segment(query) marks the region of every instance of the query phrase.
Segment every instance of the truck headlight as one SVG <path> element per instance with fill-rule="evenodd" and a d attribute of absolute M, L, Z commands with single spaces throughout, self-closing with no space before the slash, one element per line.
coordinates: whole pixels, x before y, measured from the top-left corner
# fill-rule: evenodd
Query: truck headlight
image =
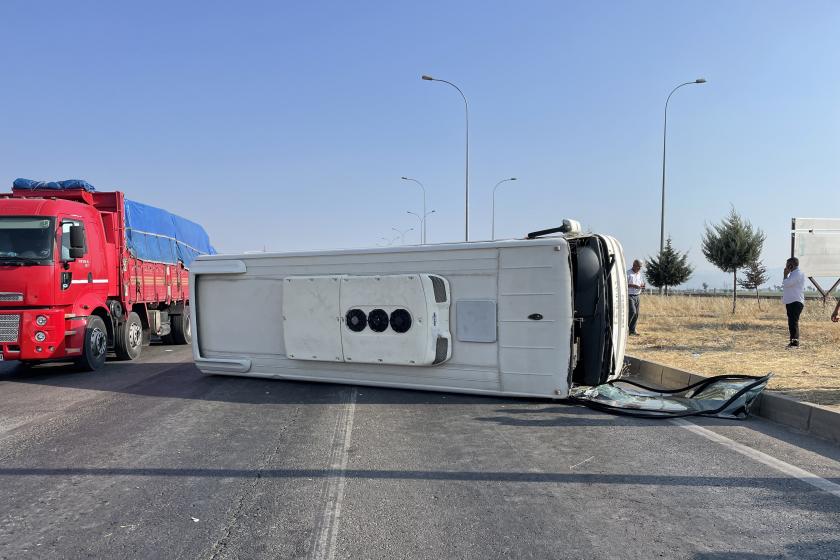
<path fill-rule="evenodd" d="M 46 333 L 42 331 L 37 331 L 35 334 L 35 340 L 39 342 L 41 342 L 45 341 L 46 337 Z"/>
<path fill-rule="evenodd" d="M 48 321 L 48 317 L 44 315 L 38 315 L 35 321 L 38 326 L 44 326 L 46 325 Z"/>

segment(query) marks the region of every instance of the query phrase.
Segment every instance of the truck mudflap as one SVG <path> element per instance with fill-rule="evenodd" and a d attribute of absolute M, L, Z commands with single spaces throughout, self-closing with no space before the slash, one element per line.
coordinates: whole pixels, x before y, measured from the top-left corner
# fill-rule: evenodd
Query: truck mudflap
<path fill-rule="evenodd" d="M 734 375 L 722 375 L 707 378 L 683 388 L 668 390 L 648 387 L 639 383 L 625 379 L 612 380 L 600 385 L 575 387 L 570 391 L 569 400 L 601 411 L 643 418 L 676 418 L 692 416 L 702 416 L 744 420 L 749 414 L 751 405 L 764 389 L 773 374 L 762 376 Z"/>

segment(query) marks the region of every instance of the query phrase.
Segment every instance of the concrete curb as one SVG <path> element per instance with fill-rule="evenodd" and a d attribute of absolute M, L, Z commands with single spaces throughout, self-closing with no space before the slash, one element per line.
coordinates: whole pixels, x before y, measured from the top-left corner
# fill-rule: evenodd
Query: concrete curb
<path fill-rule="evenodd" d="M 811 435 L 840 444 L 840 412 L 829 408 L 799 401 L 793 398 L 772 392 L 764 391 L 753 406 L 752 412 L 757 415 L 777 423 L 798 429 Z M 626 360 L 629 365 L 628 371 L 632 379 L 648 382 L 659 387 L 669 389 L 683 387 L 702 380 L 705 376 L 638 358 L 627 356 Z"/>

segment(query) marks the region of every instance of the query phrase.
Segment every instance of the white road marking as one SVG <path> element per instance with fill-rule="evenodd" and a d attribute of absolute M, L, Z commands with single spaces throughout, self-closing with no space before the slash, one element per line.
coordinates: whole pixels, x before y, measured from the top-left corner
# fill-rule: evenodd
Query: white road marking
<path fill-rule="evenodd" d="M 357 394 L 357 389 L 353 388 L 350 393 L 348 401 L 341 411 L 337 420 L 333 439 L 332 462 L 330 469 L 335 473 L 330 479 L 326 494 L 326 501 L 321 526 L 312 557 L 317 560 L 331 560 L 335 558 L 338 532 L 346 481 L 345 473 L 347 468 L 351 440 Z"/>
<path fill-rule="evenodd" d="M 683 419 L 672 419 L 673 423 L 707 439 L 720 444 L 740 454 L 759 462 L 785 474 L 809 484 L 834 496 L 840 498 L 840 485 L 825 479 L 807 471 L 740 443 L 734 441 L 724 436 Z"/>
<path fill-rule="evenodd" d="M 580 466 L 594 459 L 594 455 L 576 464 L 569 467 L 571 471 L 572 470 L 579 466 Z"/>

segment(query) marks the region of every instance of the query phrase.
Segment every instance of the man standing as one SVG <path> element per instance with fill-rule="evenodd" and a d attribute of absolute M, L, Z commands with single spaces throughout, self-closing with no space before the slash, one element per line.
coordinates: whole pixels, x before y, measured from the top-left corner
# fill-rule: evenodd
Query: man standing
<path fill-rule="evenodd" d="M 641 271 L 642 262 L 637 259 L 633 261 L 632 267 L 627 271 L 629 311 L 628 318 L 629 334 L 634 336 L 638 335 L 636 328 L 639 314 L 640 304 L 640 296 L 645 287 L 645 282 Z"/>
<path fill-rule="evenodd" d="M 795 257 L 791 257 L 786 262 L 786 266 L 784 270 L 783 289 L 783 294 L 782 301 L 786 308 L 790 338 L 788 348 L 794 348 L 799 347 L 799 319 L 804 307 L 805 274 L 799 269 L 799 260 Z"/>
<path fill-rule="evenodd" d="M 831 316 L 831 321 L 836 322 L 840 321 L 840 299 L 838 299 L 838 301 L 833 312 Z"/>

